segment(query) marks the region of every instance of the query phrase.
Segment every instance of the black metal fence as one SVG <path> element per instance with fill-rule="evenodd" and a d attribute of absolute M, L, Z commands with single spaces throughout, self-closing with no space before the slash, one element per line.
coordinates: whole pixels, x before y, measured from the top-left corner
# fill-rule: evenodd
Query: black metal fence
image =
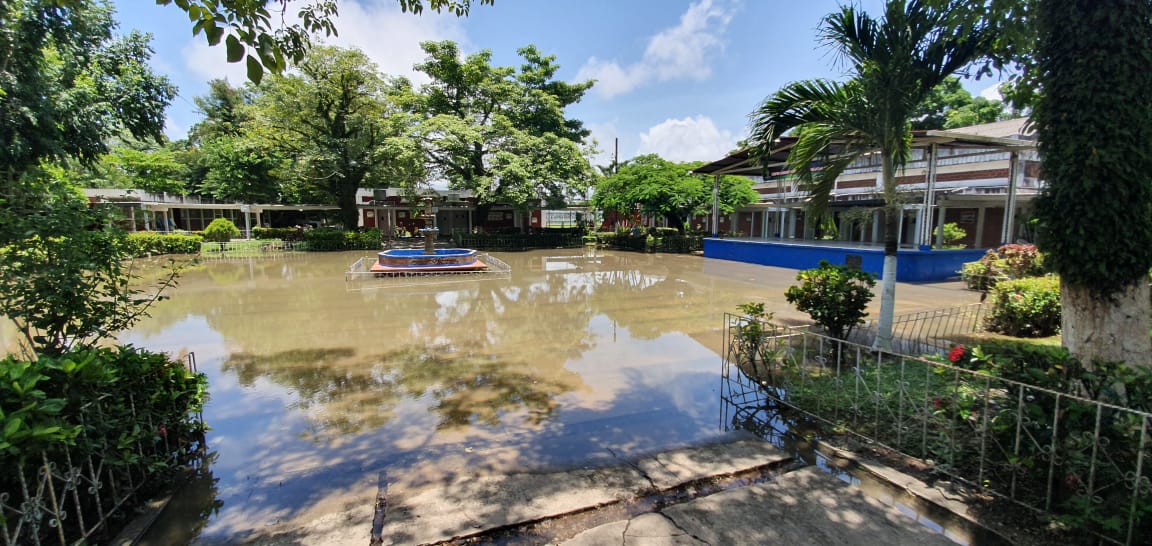
<path fill-rule="evenodd" d="M 948 475 L 982 495 L 989 495 L 1043 512 L 1079 531 L 1090 532 L 1091 540 L 1119 544 L 1145 544 L 1152 531 L 1152 414 L 995 376 L 987 371 L 966 369 L 921 357 L 872 350 L 869 346 L 835 339 L 801 329 L 786 329 L 745 317 L 726 315 L 724 377 L 746 371 L 760 382 L 768 398 L 794 407 L 826 425 L 824 429 L 846 432 L 926 462 L 932 471 Z"/>

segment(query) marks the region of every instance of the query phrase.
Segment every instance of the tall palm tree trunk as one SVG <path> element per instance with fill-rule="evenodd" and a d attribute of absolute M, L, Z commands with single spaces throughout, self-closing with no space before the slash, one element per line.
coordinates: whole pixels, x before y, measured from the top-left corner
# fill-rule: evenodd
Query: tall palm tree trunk
<path fill-rule="evenodd" d="M 885 206 L 884 254 L 881 289 L 880 312 L 876 339 L 873 348 L 888 350 L 892 348 L 892 330 L 894 313 L 896 286 L 897 257 L 900 220 L 902 209 L 896 197 L 895 171 L 894 164 L 890 154 L 886 149 L 882 154 L 882 175 Z"/>

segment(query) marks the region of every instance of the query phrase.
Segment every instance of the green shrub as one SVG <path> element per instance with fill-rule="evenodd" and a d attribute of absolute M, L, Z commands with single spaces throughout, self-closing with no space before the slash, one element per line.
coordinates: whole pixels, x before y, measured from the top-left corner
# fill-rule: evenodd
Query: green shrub
<path fill-rule="evenodd" d="M 200 245 L 203 240 L 201 236 L 191 235 L 150 232 L 137 232 L 128 234 L 124 241 L 125 247 L 128 254 L 134 257 L 169 254 L 194 254 L 200 251 Z"/>
<path fill-rule="evenodd" d="M 96 344 L 131 326 L 147 315 L 147 310 L 165 288 L 173 284 L 178 272 L 170 268 L 153 288 L 142 289 L 145 284 L 130 266 L 132 256 L 124 233 L 115 229 L 90 229 L 105 224 L 107 219 L 100 210 L 89 210 L 86 203 L 70 203 L 22 215 L 10 215 L 11 210 L 0 210 L 0 224 L 8 237 L 0 249 L 0 314 L 11 320 L 20 336 L 21 349 L 42 354 L 62 354 L 71 348 Z"/>
<path fill-rule="evenodd" d="M 0 468 L 0 494 L 20 500 L 20 468 L 26 480 L 35 484 L 33 476 L 46 461 L 62 473 L 82 464 L 99 467 L 102 481 L 113 479 L 120 484 L 144 482 L 139 498 L 145 498 L 172 476 L 171 471 L 189 462 L 203 446 L 204 425 L 197 416 L 206 400 L 206 377 L 163 355 L 129 347 L 81 349 L 56 356 L 41 355 L 33 361 L 9 356 L 0 361 Z M 81 501 L 91 501 L 93 489 L 85 486 L 76 490 Z M 119 494 L 105 482 L 102 494 L 106 502 Z M 74 517 L 60 523 L 67 528 L 76 525 Z M 25 543 L 18 534 L 15 543 Z"/>
<path fill-rule="evenodd" d="M 303 239 L 303 230 L 294 227 L 274 228 L 256 227 L 252 229 L 252 237 L 256 239 L 266 240 L 271 239 L 287 241 L 297 241 Z"/>
<path fill-rule="evenodd" d="M 205 241 L 225 243 L 240 236 L 240 230 L 229 220 L 225 218 L 216 218 L 203 230 L 203 236 Z"/>
<path fill-rule="evenodd" d="M 846 339 L 856 325 L 864 323 L 863 317 L 867 315 L 866 308 L 873 297 L 872 289 L 875 285 L 875 277 L 869 273 L 842 265 L 833 266 L 822 259 L 818 268 L 801 271 L 796 278 L 802 284 L 789 287 L 785 293 L 786 300 L 796 306 L 798 310 L 805 312 L 832 337 L 839 339 Z"/>
<path fill-rule="evenodd" d="M 617 236 L 616 232 L 606 231 L 602 231 L 600 232 L 595 232 L 594 235 L 601 246 L 614 246 L 616 237 Z"/>
<path fill-rule="evenodd" d="M 1001 280 L 1041 276 L 1045 274 L 1043 263 L 1043 256 L 1034 245 L 1026 244 L 1007 244 L 995 249 L 991 249 L 977 262 L 971 262 L 964 265 L 960 275 L 970 289 L 987 290 L 997 282 Z"/>
<path fill-rule="evenodd" d="M 937 233 L 939 234 L 940 230 L 943 230 L 942 240 L 944 245 L 954 247 L 959 245 L 962 240 L 966 238 L 967 232 L 956 223 L 947 223 L 942 226 L 938 226 Z"/>
<path fill-rule="evenodd" d="M 378 250 L 381 245 L 380 231 L 374 228 L 362 231 L 346 231 L 322 228 L 304 231 L 304 240 L 308 245 L 308 250 L 315 251 L 371 250 Z"/>
<path fill-rule="evenodd" d="M 999 282 L 991 289 L 990 296 L 991 310 L 986 319 L 986 328 L 990 331 L 1018 337 L 1045 337 L 1059 333 L 1061 318 L 1059 279 L 1053 276 L 1011 280 Z"/>
<path fill-rule="evenodd" d="M 678 229 L 670 227 L 655 227 L 655 236 L 658 237 L 673 236 L 680 235 L 680 231 Z"/>

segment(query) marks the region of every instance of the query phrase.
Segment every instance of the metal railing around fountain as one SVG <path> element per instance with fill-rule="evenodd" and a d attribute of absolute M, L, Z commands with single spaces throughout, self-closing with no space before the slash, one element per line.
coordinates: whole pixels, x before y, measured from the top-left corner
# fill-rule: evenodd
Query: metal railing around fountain
<path fill-rule="evenodd" d="M 464 278 L 473 277 L 477 278 L 506 277 L 511 276 L 511 267 L 501 260 L 489 254 L 480 254 L 479 259 L 487 265 L 487 269 L 477 270 L 451 270 L 430 272 L 426 271 L 413 271 L 409 272 L 401 271 L 382 273 L 371 269 L 377 258 L 369 256 L 362 257 L 352 264 L 346 272 L 345 277 L 346 282 L 351 282 L 377 279 L 384 281 L 399 279 L 405 279 L 452 278 Z"/>

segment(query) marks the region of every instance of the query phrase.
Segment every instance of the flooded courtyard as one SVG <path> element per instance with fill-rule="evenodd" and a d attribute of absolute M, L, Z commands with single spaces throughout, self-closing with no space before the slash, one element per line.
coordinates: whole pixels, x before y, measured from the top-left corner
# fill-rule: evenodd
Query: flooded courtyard
<path fill-rule="evenodd" d="M 609 463 L 615 459 L 695 444 L 727 434 L 721 413 L 720 374 L 723 314 L 748 301 L 761 301 L 784 322 L 804 319 L 782 299 L 796 272 L 698 257 L 568 249 L 494 254 L 513 268 L 510 278 L 385 279 L 345 283 L 343 271 L 364 253 L 297 254 L 271 258 L 202 263 L 186 273 L 171 298 L 155 306 L 151 318 L 120 338 L 127 343 L 177 355 L 193 351 L 200 370 L 209 376 L 211 399 L 205 410 L 213 456 L 209 478 L 193 485 L 183 497 L 182 517 L 166 524 L 174 534 L 162 540 L 204 544 L 225 543 L 282 526 L 298 525 L 358 505 L 371 505 L 379 488 L 392 477 L 422 474 L 431 480 L 459 469 L 539 471 Z M 901 313 L 963 295 L 949 287 L 903 286 Z"/>

